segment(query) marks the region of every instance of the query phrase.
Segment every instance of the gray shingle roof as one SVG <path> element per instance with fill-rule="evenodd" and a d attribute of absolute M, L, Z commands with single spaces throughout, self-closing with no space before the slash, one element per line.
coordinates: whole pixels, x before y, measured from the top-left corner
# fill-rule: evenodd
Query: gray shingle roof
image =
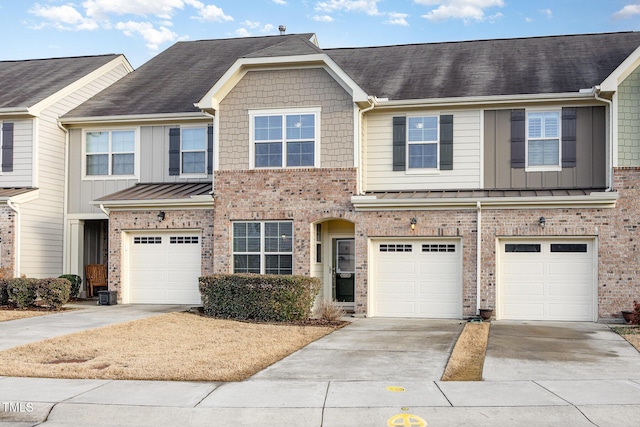
<path fill-rule="evenodd" d="M 394 100 L 504 95 L 558 93 L 575 92 L 602 83 L 640 44 L 640 32 L 626 32 L 583 35 L 575 35 L 407 45 L 380 47 L 337 49 L 325 49 L 326 53 L 369 94 Z"/>
<path fill-rule="evenodd" d="M 484 96 L 575 92 L 602 83 L 640 44 L 640 32 L 612 33 L 472 41 L 321 50 L 309 41 L 314 34 L 295 34 L 279 36 L 179 42 L 74 110 L 64 117 L 86 117 L 200 112 L 194 106 L 239 58 L 250 58 L 327 53 L 367 94 L 390 99 L 430 99 L 473 96 Z"/>
<path fill-rule="evenodd" d="M 302 42 L 310 40 L 313 34 L 293 35 L 178 42 L 79 107 L 67 113 L 64 117 L 84 117 L 125 115 L 200 112 L 194 106 L 234 63 L 239 58 L 248 57 L 281 55 L 285 52 L 293 54 L 315 53 L 310 45 Z"/>
<path fill-rule="evenodd" d="M 59 58 L 7 61 L 0 61 L 0 108 L 30 107 L 36 104 L 88 74 L 118 57 L 120 55 L 111 54 L 107 55 Z"/>

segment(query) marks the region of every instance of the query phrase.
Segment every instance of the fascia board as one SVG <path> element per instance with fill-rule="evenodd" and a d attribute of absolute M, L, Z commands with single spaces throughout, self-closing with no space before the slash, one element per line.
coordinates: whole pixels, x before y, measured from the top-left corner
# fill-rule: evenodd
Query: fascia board
<path fill-rule="evenodd" d="M 0 203 L 7 204 L 8 201 L 16 205 L 29 202 L 35 200 L 39 197 L 39 189 L 34 189 L 34 190 L 21 194 L 13 196 L 7 197 L 0 197 Z"/>
<path fill-rule="evenodd" d="M 105 124 L 140 122 L 159 122 L 191 120 L 210 120 L 210 116 L 207 115 L 200 111 L 196 112 L 180 113 L 139 114 L 135 115 L 104 116 L 86 117 L 72 117 L 60 118 L 60 123 L 64 125 L 79 125 L 94 124 L 98 125 Z"/>
<path fill-rule="evenodd" d="M 412 107 L 416 108 L 425 107 L 475 106 L 491 104 L 495 105 L 506 104 L 518 104 L 524 102 L 528 103 L 563 102 L 574 102 L 595 99 L 592 93 L 569 92 L 569 93 L 510 95 L 481 96 L 423 99 L 389 100 L 377 100 L 376 109 L 395 108 L 405 108 Z"/>
<path fill-rule="evenodd" d="M 600 84 L 600 90 L 604 92 L 612 92 L 617 91 L 618 85 L 624 81 L 640 64 L 640 47 L 638 47 Z"/>
<path fill-rule="evenodd" d="M 117 57 L 97 69 L 73 82 L 73 83 L 61 89 L 53 94 L 30 107 L 30 109 L 34 114 L 38 115 L 44 110 L 80 89 L 91 82 L 112 70 L 120 66 L 124 66 L 130 74 L 133 69 L 130 64 L 123 55 L 118 55 Z"/>
<path fill-rule="evenodd" d="M 5 108 L 0 108 L 0 119 L 11 119 L 28 118 L 32 118 L 37 116 L 27 107 L 9 107 Z"/>
<path fill-rule="evenodd" d="M 440 210 L 477 209 L 477 202 L 480 202 L 483 208 L 522 209 L 557 208 L 563 207 L 582 208 L 615 208 L 619 193 L 609 192 L 607 193 L 592 193 L 587 196 L 561 197 L 555 196 L 533 197 L 501 197 L 467 198 L 416 199 L 378 199 L 373 196 L 353 196 L 351 201 L 357 211 L 398 210 Z"/>
<path fill-rule="evenodd" d="M 195 105 L 199 108 L 206 111 L 217 110 L 219 103 L 241 79 L 250 68 L 271 67 L 277 66 L 281 68 L 314 65 L 323 65 L 335 80 L 353 96 L 355 102 L 367 102 L 367 94 L 333 61 L 327 54 L 319 54 L 309 55 L 300 55 L 262 58 L 242 58 L 237 60 L 214 85 Z"/>
<path fill-rule="evenodd" d="M 171 208 L 175 210 L 182 209 L 193 209 L 197 208 L 206 209 L 211 209 L 214 205 L 214 200 L 211 196 L 205 199 L 197 196 L 190 199 L 165 199 L 143 200 L 106 201 L 96 202 L 92 202 L 93 205 L 99 206 L 101 205 L 113 211 L 145 209 L 167 209 Z"/>

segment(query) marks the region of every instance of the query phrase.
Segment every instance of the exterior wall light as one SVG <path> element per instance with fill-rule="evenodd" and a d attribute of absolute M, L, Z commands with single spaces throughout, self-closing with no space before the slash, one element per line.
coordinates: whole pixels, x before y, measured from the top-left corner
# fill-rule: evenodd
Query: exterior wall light
<path fill-rule="evenodd" d="M 546 220 L 542 215 L 541 217 L 540 217 L 538 222 L 540 227 L 544 229 L 545 228 Z"/>
<path fill-rule="evenodd" d="M 414 216 L 412 219 L 411 217 L 410 224 L 411 230 L 415 230 L 417 222 L 417 220 Z"/>
<path fill-rule="evenodd" d="M 157 216 L 159 220 L 160 221 L 164 221 L 165 217 L 165 213 L 164 211 L 160 211 Z"/>

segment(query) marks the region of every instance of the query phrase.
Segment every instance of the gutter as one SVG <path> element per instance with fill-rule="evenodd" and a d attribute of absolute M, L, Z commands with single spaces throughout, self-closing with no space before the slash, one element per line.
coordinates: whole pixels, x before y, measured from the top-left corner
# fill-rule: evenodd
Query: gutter
<path fill-rule="evenodd" d="M 360 160 L 358 166 L 358 171 L 357 194 L 364 194 L 363 187 L 363 177 L 364 173 L 362 165 L 364 165 L 365 161 L 362 157 L 364 153 L 362 153 L 362 149 L 363 145 L 362 136 L 365 134 L 362 129 L 364 114 L 372 110 L 377 106 L 378 102 L 376 97 L 369 96 L 367 100 L 369 106 L 361 110 L 360 110 L 358 127 L 357 131 L 357 135 L 360 135 L 360 147 L 359 154 Z"/>
<path fill-rule="evenodd" d="M 609 124 L 608 129 L 609 135 L 609 160 L 608 181 L 609 181 L 607 189 L 604 191 L 609 192 L 613 191 L 613 181 L 614 177 L 613 164 L 613 125 L 614 127 L 613 118 L 614 120 L 613 111 L 613 105 L 612 101 L 599 97 L 600 89 L 599 85 L 593 88 L 592 92 L 595 99 L 602 102 L 608 104 L 609 114 Z"/>
<path fill-rule="evenodd" d="M 174 113 L 142 114 L 136 115 L 106 116 L 84 117 L 72 117 L 60 119 L 61 123 L 64 125 L 85 124 L 118 123 L 141 122 L 158 122 L 176 120 L 199 120 L 206 119 L 206 116 L 202 114 L 199 110 L 198 112 Z"/>
<path fill-rule="evenodd" d="M 203 196 L 195 196 L 189 199 L 164 199 L 142 200 L 132 200 L 108 201 L 94 202 L 93 204 L 98 206 L 108 216 L 111 210 L 127 210 L 164 209 L 171 208 L 175 209 L 196 208 L 208 209 L 213 207 L 214 199 L 208 194 Z"/>
<path fill-rule="evenodd" d="M 476 201 L 477 215 L 477 228 L 476 267 L 477 292 L 476 303 L 476 314 L 479 315 L 479 313 L 481 302 L 481 274 L 482 270 L 481 266 L 482 256 L 482 241 L 481 237 L 482 223 L 482 216 L 481 212 L 482 206 L 480 201 Z"/>
<path fill-rule="evenodd" d="M 69 271 L 69 267 L 67 263 L 69 258 L 68 253 L 69 249 L 68 244 L 68 197 L 69 175 L 69 147 L 70 141 L 69 130 L 63 126 L 58 117 L 57 124 L 58 128 L 63 131 L 65 136 L 64 159 L 64 178 L 63 201 L 63 271 Z"/>

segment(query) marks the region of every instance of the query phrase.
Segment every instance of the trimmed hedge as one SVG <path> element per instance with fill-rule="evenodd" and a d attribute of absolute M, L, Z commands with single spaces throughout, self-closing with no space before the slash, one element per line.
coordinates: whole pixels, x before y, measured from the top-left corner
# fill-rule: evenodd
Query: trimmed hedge
<path fill-rule="evenodd" d="M 82 279 L 79 275 L 73 274 L 64 274 L 60 276 L 59 277 L 59 278 L 68 280 L 71 284 L 70 297 L 77 297 L 80 291 L 80 288 L 82 283 Z"/>
<path fill-rule="evenodd" d="M 37 285 L 38 279 L 26 278 L 15 278 L 6 280 L 8 297 L 9 301 L 21 308 L 25 308 L 34 304 L 37 297 Z"/>
<path fill-rule="evenodd" d="M 303 276 L 240 274 L 219 274 L 200 277 L 199 286 L 205 315 L 215 317 L 245 320 L 270 321 L 292 321 L 305 319 L 310 316 L 312 306 L 320 289 L 320 279 Z"/>
<path fill-rule="evenodd" d="M 7 291 L 7 280 L 0 280 L 0 306 L 8 305 L 9 301 L 9 299 Z"/>
<path fill-rule="evenodd" d="M 52 309 L 59 310 L 69 300 L 71 287 L 71 282 L 64 278 L 45 278 L 37 280 L 37 292 L 39 297 Z"/>

